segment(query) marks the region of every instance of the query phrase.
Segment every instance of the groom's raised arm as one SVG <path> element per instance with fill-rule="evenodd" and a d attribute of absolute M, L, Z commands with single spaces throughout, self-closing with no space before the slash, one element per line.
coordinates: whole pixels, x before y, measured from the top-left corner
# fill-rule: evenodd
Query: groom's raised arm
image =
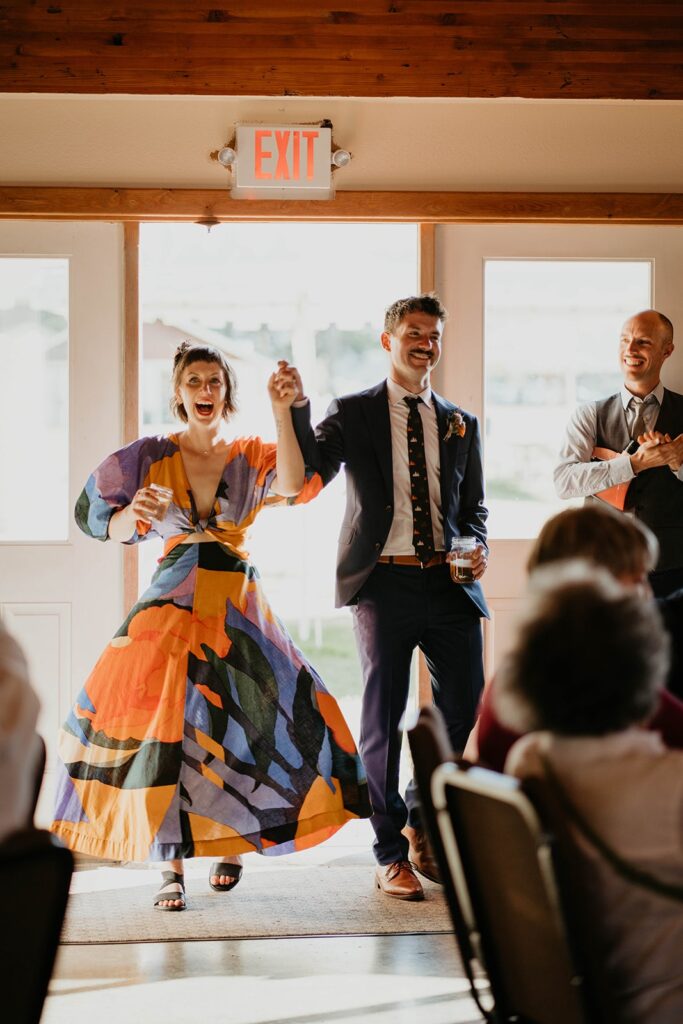
<path fill-rule="evenodd" d="M 344 430 L 344 411 L 342 403 L 336 398 L 331 404 L 327 411 L 325 419 L 314 430 L 312 425 L 310 401 L 306 398 L 301 377 L 296 367 L 285 364 L 279 372 L 288 376 L 296 385 L 298 394 L 291 407 L 292 419 L 297 440 L 301 449 L 307 469 L 319 473 L 325 486 L 336 476 L 345 459 Z"/>

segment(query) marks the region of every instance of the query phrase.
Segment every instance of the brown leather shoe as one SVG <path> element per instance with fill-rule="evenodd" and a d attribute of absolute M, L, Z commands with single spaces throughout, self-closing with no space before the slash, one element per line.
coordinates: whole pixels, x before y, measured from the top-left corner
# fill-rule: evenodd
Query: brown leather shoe
<path fill-rule="evenodd" d="M 424 893 L 421 885 L 408 861 L 399 861 L 388 865 L 378 865 L 376 869 L 376 885 L 384 894 L 398 899 L 415 901 L 424 899 Z"/>
<path fill-rule="evenodd" d="M 439 884 L 443 884 L 441 875 L 435 859 L 426 833 L 407 825 L 403 832 L 409 842 L 409 862 L 415 870 L 428 879 Z"/>

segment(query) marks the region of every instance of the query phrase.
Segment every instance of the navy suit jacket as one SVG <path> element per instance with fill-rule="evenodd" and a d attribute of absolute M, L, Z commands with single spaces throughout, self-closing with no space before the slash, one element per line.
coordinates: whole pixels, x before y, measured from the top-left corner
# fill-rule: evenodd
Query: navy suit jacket
<path fill-rule="evenodd" d="M 346 507 L 339 537 L 337 560 L 336 607 L 353 604 L 363 584 L 375 566 L 389 534 L 393 517 L 393 484 L 391 431 L 387 387 L 385 381 L 373 388 L 334 400 L 327 411 L 326 418 L 313 430 L 310 417 L 310 404 L 292 410 L 295 431 L 307 466 L 321 475 L 324 484 L 329 484 L 344 463 L 346 474 Z M 441 501 L 446 551 L 450 549 L 452 537 L 472 534 L 486 544 L 486 521 L 488 513 L 484 503 L 482 454 L 479 427 L 477 418 L 432 392 L 439 432 Z M 488 610 L 480 583 L 459 584 L 472 601 L 478 615 L 488 616 Z M 456 411 L 461 413 L 466 428 L 463 438 L 454 435 L 445 441 L 449 416 Z"/>

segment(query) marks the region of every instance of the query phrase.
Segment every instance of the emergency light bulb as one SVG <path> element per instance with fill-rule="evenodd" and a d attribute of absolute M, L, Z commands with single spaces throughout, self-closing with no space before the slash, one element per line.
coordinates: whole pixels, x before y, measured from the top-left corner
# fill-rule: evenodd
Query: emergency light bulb
<path fill-rule="evenodd" d="M 349 151 L 339 148 L 334 151 L 331 155 L 331 162 L 333 166 L 338 167 L 347 166 L 351 159 L 351 155 Z"/>
<path fill-rule="evenodd" d="M 235 161 L 237 155 L 235 149 L 229 146 L 225 146 L 218 152 L 217 157 L 220 164 L 225 167 L 230 167 Z"/>

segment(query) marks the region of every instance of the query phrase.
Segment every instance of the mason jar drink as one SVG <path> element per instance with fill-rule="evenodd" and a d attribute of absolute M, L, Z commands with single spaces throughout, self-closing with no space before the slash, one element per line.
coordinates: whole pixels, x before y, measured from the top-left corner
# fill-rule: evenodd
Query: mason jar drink
<path fill-rule="evenodd" d="M 154 518 L 158 521 L 162 521 L 165 517 L 168 511 L 173 495 L 173 489 L 154 483 L 150 483 L 149 488 L 153 491 L 158 502 L 158 508 Z"/>
<path fill-rule="evenodd" d="M 473 536 L 461 536 L 452 539 L 451 550 L 448 556 L 451 577 L 454 582 L 460 583 L 473 582 L 474 578 L 472 567 L 473 557 L 478 544 L 478 539 Z"/>

